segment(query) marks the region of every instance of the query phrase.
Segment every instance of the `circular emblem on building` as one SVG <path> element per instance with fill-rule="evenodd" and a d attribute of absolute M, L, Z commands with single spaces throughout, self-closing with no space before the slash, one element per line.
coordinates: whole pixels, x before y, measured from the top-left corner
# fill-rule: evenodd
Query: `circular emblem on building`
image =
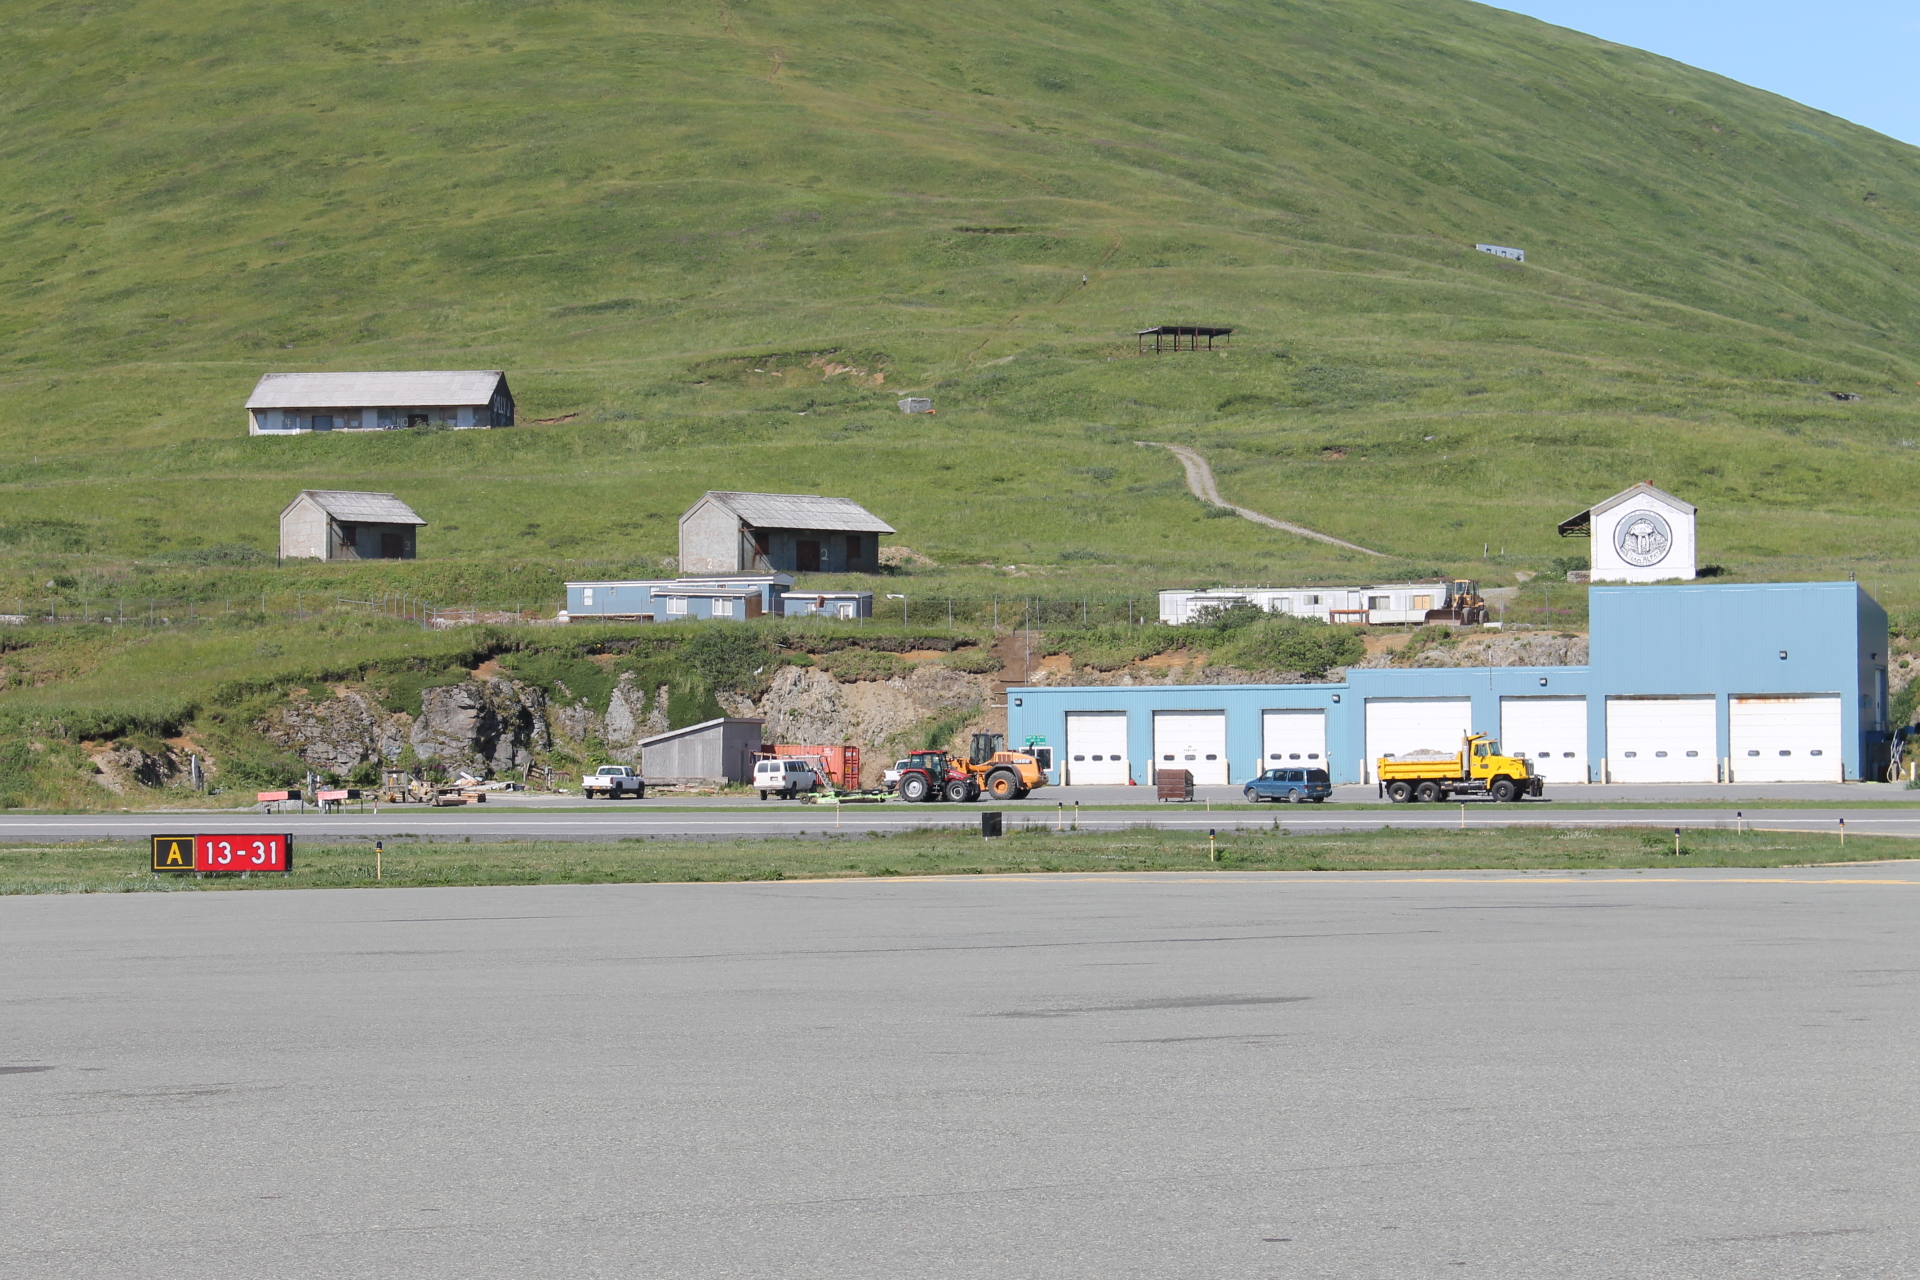
<path fill-rule="evenodd" d="M 1622 560 L 1629 565 L 1644 567 L 1655 565 L 1666 557 L 1672 545 L 1672 533 L 1667 521 L 1659 514 L 1649 511 L 1640 511 L 1629 514 L 1616 526 L 1615 539 L 1616 548 Z"/>

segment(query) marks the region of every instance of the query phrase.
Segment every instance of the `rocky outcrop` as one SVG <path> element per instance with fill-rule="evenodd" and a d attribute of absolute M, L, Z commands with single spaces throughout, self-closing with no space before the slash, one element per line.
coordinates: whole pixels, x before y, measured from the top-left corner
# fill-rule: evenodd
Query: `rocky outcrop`
<path fill-rule="evenodd" d="M 422 696 L 422 713 L 413 723 L 408 739 L 420 758 L 436 760 L 455 773 L 465 769 L 483 777 L 518 770 L 532 763 L 534 751 L 546 751 L 552 746 L 546 715 L 547 702 L 543 690 L 500 677 L 426 689 Z"/>
<path fill-rule="evenodd" d="M 893 752 L 925 745 L 912 739 L 931 721 L 966 712 L 981 713 L 990 701 L 995 682 L 989 677 L 959 672 L 935 663 L 923 663 L 904 675 L 885 680 L 842 684 L 822 668 L 789 666 L 779 669 L 765 693 L 757 699 L 738 694 L 719 694 L 719 701 L 729 715 L 763 718 L 764 741 L 812 744 L 851 744 L 862 748 L 864 780 L 871 782 L 890 764 Z"/>
<path fill-rule="evenodd" d="M 126 794 L 141 788 L 159 788 L 179 779 L 187 767 L 170 749 L 158 753 L 148 752 L 136 746 L 122 743 L 110 746 L 93 754 L 92 760 L 96 773 L 95 780 L 115 794 Z"/>
<path fill-rule="evenodd" d="M 411 716 L 386 711 L 372 695 L 359 690 L 345 690 L 327 699 L 313 700 L 301 695 L 254 726 L 274 745 L 299 757 L 306 764 L 318 772 L 345 775 L 363 763 L 389 764 L 398 759 L 407 744 Z"/>
<path fill-rule="evenodd" d="M 671 688 L 663 684 L 650 692 L 636 683 L 631 672 L 623 672 L 616 683 L 605 718 L 605 740 L 612 749 L 611 754 L 616 761 L 633 764 L 638 762 L 640 739 L 666 731 L 670 727 L 668 709 Z"/>

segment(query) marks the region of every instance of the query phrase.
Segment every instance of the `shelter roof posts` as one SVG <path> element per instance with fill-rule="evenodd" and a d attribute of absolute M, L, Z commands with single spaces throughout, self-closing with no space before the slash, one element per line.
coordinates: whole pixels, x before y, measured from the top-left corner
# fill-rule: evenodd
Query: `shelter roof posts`
<path fill-rule="evenodd" d="M 1178 351 L 1182 349 L 1182 338 L 1186 339 L 1185 349 L 1198 350 L 1200 337 L 1206 338 L 1206 349 L 1213 350 L 1216 338 L 1224 338 L 1236 331 L 1231 327 L 1188 325 L 1162 325 L 1136 331 L 1138 352 L 1144 355 L 1144 340 L 1146 336 L 1154 336 L 1156 354 L 1167 348 L 1162 345 L 1168 337 L 1172 339 L 1171 350 Z"/>

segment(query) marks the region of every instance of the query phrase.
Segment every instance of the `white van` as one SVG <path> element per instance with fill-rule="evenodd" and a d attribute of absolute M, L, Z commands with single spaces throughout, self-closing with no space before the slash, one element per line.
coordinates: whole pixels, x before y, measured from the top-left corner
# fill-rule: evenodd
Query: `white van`
<path fill-rule="evenodd" d="M 818 772 L 815 762 L 796 758 L 762 759 L 756 763 L 753 783 L 763 801 L 773 792 L 787 799 L 829 787 L 831 782 Z"/>

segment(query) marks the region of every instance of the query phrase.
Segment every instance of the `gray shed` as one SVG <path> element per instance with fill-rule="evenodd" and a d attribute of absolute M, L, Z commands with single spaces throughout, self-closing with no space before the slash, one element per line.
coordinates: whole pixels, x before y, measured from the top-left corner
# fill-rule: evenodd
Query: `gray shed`
<path fill-rule="evenodd" d="M 250 435 L 272 435 L 341 430 L 388 430 L 439 424 L 456 429 L 513 426 L 515 405 L 502 370 L 475 371 L 394 371 L 323 373 L 277 373 L 262 375 L 247 403 Z"/>
<path fill-rule="evenodd" d="M 391 493 L 303 490 L 280 514 L 280 557 L 286 559 L 351 560 L 416 558 L 416 529 L 428 523 Z"/>
<path fill-rule="evenodd" d="M 896 530 L 850 499 L 805 495 L 709 491 L 680 517 L 679 566 L 683 574 L 877 572 L 879 565 L 879 538 Z"/>
<path fill-rule="evenodd" d="M 649 784 L 746 782 L 751 779 L 755 755 L 762 748 L 762 719 L 724 717 L 641 739 L 642 773 Z"/>

